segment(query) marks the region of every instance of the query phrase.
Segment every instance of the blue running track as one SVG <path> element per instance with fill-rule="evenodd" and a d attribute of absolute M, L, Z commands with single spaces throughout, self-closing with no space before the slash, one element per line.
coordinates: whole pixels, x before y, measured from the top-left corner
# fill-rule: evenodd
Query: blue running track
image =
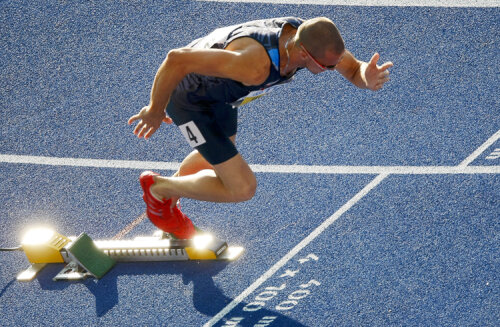
<path fill-rule="evenodd" d="M 0 247 L 14 247 L 29 226 L 45 224 L 68 236 L 85 232 L 94 239 L 113 238 L 144 212 L 138 177 L 142 170 L 156 164 L 160 173 L 169 174 L 190 150 L 177 128 L 166 125 L 148 141 L 136 139 L 126 121 L 148 102 L 151 84 L 157 68 L 170 48 L 179 47 L 217 27 L 248 20 L 278 16 L 329 17 L 339 26 L 348 47 L 359 59 L 367 60 L 378 50 L 382 61 L 394 61 L 390 81 L 379 93 L 356 89 L 335 72 L 314 76 L 305 70 L 298 74 L 294 82 L 240 109 L 237 146 L 255 170 L 259 185 L 255 199 L 240 204 L 213 204 L 183 199 L 183 210 L 202 228 L 233 244 L 246 248 L 242 258 L 233 262 L 121 263 L 99 280 L 89 279 L 75 283 L 51 281 L 62 265 L 50 265 L 30 283 L 16 282 L 16 274 L 30 265 L 22 252 L 0 252 L 0 326 L 467 326 L 500 326 L 500 79 L 500 8 L 384 7 L 184 1 L 0 1 L 0 191 Z M 153 225 L 144 219 L 123 238 L 153 234 Z"/>

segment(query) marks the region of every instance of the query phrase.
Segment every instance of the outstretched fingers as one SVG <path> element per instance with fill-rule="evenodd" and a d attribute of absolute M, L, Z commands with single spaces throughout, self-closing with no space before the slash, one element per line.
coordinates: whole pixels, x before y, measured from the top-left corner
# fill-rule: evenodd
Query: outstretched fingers
<path fill-rule="evenodd" d="M 385 63 L 379 67 L 379 70 L 382 71 L 388 71 L 386 70 L 390 68 L 393 67 L 393 63 L 391 62 L 387 62 Z"/>
<path fill-rule="evenodd" d="M 365 74 L 367 84 L 367 88 L 375 91 L 381 89 L 385 83 L 389 81 L 389 74 L 390 76 L 389 68 L 393 67 L 393 62 L 386 62 L 381 65 L 377 65 L 379 58 L 380 60 L 380 55 L 376 52 L 371 58 L 366 67 Z"/>
<path fill-rule="evenodd" d="M 139 115 L 140 114 L 137 114 L 129 118 L 128 123 L 128 125 L 131 125 L 132 123 L 140 118 Z"/>
<path fill-rule="evenodd" d="M 147 128 L 144 129 L 144 134 L 143 134 L 145 139 L 148 139 L 156 132 L 157 128 L 151 127 L 149 129 Z"/>
<path fill-rule="evenodd" d="M 375 53 L 372 57 L 368 63 L 368 65 L 373 67 L 377 67 L 377 63 L 380 57 L 379 53 Z"/>
<path fill-rule="evenodd" d="M 134 134 L 140 138 L 144 137 L 146 139 L 150 138 L 160 127 L 162 122 L 169 124 L 173 122 L 171 118 L 166 115 L 165 111 L 157 110 L 153 110 L 150 106 L 146 106 L 141 109 L 139 113 L 129 118 L 128 123 L 129 125 L 137 121 L 138 122 L 134 129 Z"/>

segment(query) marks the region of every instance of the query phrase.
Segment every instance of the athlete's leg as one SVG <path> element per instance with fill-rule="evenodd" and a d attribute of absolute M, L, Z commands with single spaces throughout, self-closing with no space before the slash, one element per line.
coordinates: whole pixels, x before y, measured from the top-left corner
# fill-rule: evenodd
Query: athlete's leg
<path fill-rule="evenodd" d="M 192 152 L 181 165 L 179 172 L 170 177 L 155 176 L 155 184 L 151 187 L 151 191 L 156 197 L 165 199 L 174 198 L 173 204 L 177 198 L 185 197 L 203 201 L 220 202 L 238 202 L 248 200 L 252 198 L 255 192 L 257 182 L 255 176 L 248 165 L 239 154 L 221 164 L 211 165 L 197 152 Z M 230 138 L 234 141 L 234 136 Z M 183 173 L 194 172 L 190 174 Z"/>
<path fill-rule="evenodd" d="M 195 111 L 183 110 L 170 104 L 166 110 L 181 131 L 190 145 L 196 149 L 187 156 L 181 164 L 178 171 L 171 177 L 162 177 L 152 172 L 142 172 L 140 182 L 144 192 L 143 198 L 146 203 L 146 209 L 149 219 L 160 229 L 182 239 L 192 237 L 195 229 L 190 219 L 182 212 L 177 204 L 179 197 L 185 197 L 207 201 L 230 202 L 241 201 L 251 198 L 255 192 L 256 182 L 251 170 L 238 153 L 234 144 L 237 127 L 237 112 L 234 108 L 226 106 L 209 111 Z"/>
<path fill-rule="evenodd" d="M 149 188 L 153 194 L 159 198 L 172 199 L 172 206 L 180 196 L 200 200 L 215 202 L 237 202 L 247 200 L 254 196 L 256 185 L 256 180 L 254 174 L 238 152 L 234 144 L 237 128 L 237 110 L 229 106 L 222 106 L 214 107 L 210 110 L 200 111 L 185 110 L 177 107 L 173 104 L 169 104 L 166 111 L 174 121 L 188 141 L 197 151 L 193 152 L 185 158 L 178 172 L 171 177 L 154 176 L 155 183 Z"/>
<path fill-rule="evenodd" d="M 214 202 L 239 202 L 248 200 L 252 198 L 255 192 L 256 186 L 256 178 L 247 163 L 242 158 L 238 153 L 236 156 L 220 164 L 214 165 L 214 169 L 205 169 L 191 175 L 174 177 L 166 177 L 156 176 L 154 185 L 151 187 L 151 191 L 156 197 L 164 199 L 185 197 L 198 200 Z"/>
<path fill-rule="evenodd" d="M 179 168 L 171 177 L 177 177 L 191 175 L 195 174 L 203 170 L 214 170 L 214 166 L 207 161 L 197 150 L 193 150 L 182 162 Z M 172 199 L 171 206 L 174 207 L 177 203 L 180 197 L 178 196 L 174 196 L 170 198 Z M 152 190 L 154 196 L 160 199 L 163 197 L 159 194 L 157 194 Z M 235 136 L 230 137 L 231 141 L 235 144 L 236 134 Z"/>

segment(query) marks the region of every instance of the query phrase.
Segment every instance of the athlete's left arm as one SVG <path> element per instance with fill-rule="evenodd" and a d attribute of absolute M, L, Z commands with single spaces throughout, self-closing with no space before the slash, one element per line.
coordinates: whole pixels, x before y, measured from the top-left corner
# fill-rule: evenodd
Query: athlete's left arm
<path fill-rule="evenodd" d="M 338 72 L 355 85 L 360 88 L 366 88 L 375 91 L 381 89 L 384 83 L 386 83 L 389 79 L 389 68 L 393 66 L 393 62 L 386 62 L 380 66 L 376 64 L 381 56 L 376 52 L 372 57 L 369 62 L 364 62 L 356 59 L 352 53 L 346 50 L 341 61 L 337 64 L 336 69 Z"/>

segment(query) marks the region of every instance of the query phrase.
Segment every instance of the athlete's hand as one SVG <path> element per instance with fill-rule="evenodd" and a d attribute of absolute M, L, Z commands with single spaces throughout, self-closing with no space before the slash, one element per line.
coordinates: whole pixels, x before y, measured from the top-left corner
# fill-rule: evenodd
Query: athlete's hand
<path fill-rule="evenodd" d="M 389 80 L 389 73 L 388 69 L 393 66 L 393 62 L 387 62 L 380 66 L 376 65 L 380 57 L 379 53 L 375 53 L 372 57 L 370 61 L 364 67 L 364 76 L 363 80 L 364 80 L 368 89 L 375 91 L 381 89 L 383 85 Z"/>
<path fill-rule="evenodd" d="M 160 127 L 162 122 L 164 122 L 168 124 L 172 124 L 172 119 L 166 115 L 165 111 L 161 110 L 152 110 L 150 106 L 146 106 L 141 109 L 139 113 L 129 118 L 128 123 L 129 125 L 138 120 L 139 121 L 137 125 L 134 130 L 134 134 L 138 136 L 139 138 L 143 137 L 146 139 L 150 138 L 156 131 Z"/>

